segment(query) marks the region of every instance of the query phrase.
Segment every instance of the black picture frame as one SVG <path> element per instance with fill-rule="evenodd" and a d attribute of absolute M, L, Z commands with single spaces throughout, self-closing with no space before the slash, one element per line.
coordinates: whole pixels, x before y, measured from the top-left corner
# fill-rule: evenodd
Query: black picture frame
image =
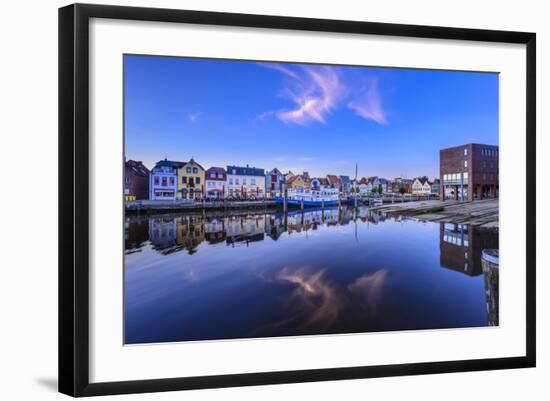
<path fill-rule="evenodd" d="M 179 390 L 365 378 L 534 367 L 536 363 L 536 296 L 535 292 L 536 270 L 536 190 L 535 167 L 536 123 L 536 34 L 532 33 L 379 23 L 196 11 L 80 4 L 59 8 L 59 391 L 72 396 L 83 396 Z M 244 27 L 345 33 L 526 44 L 526 139 L 527 165 L 526 186 L 531 189 L 527 192 L 526 223 L 526 318 L 526 355 L 516 357 L 370 366 L 189 377 L 94 383 L 89 382 L 89 222 L 89 134 L 88 130 L 89 118 L 89 20 L 95 18 L 150 21 Z"/>

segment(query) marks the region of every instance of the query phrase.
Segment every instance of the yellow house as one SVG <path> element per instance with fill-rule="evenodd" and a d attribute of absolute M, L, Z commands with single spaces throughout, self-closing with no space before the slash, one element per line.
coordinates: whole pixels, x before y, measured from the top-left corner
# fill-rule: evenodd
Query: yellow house
<path fill-rule="evenodd" d="M 183 166 L 178 169 L 178 199 L 193 199 L 202 198 L 204 193 L 205 175 L 205 169 L 191 158 L 189 162 L 183 164 Z"/>
<path fill-rule="evenodd" d="M 308 180 L 308 176 L 302 175 L 295 175 L 288 179 L 287 178 L 286 184 L 288 189 L 294 189 L 299 190 L 310 189 L 311 187 L 311 183 L 309 178 Z"/>

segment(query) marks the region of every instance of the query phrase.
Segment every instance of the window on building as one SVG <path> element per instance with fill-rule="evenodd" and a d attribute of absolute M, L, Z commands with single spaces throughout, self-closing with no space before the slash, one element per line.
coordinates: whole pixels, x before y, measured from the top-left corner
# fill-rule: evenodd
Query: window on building
<path fill-rule="evenodd" d="M 196 177 L 195 180 L 195 182 L 196 184 L 200 184 L 200 177 Z"/>
<path fill-rule="evenodd" d="M 247 184 L 246 179 L 247 178 L 243 178 L 243 185 L 246 185 Z"/>
<path fill-rule="evenodd" d="M 468 167 L 468 163 L 466 159 L 464 162 L 464 167 L 467 168 Z"/>
<path fill-rule="evenodd" d="M 494 167 L 494 163 L 490 163 L 490 168 L 493 169 Z"/>
<path fill-rule="evenodd" d="M 233 180 L 231 177 L 229 180 L 229 185 L 233 185 Z"/>
<path fill-rule="evenodd" d="M 466 148 L 464 148 L 464 156 L 467 156 L 468 152 L 468 149 Z"/>
<path fill-rule="evenodd" d="M 162 186 L 167 186 L 167 177 L 162 177 Z"/>
<path fill-rule="evenodd" d="M 236 169 L 233 169 L 232 172 L 233 175 L 237 174 L 236 173 Z"/>
<path fill-rule="evenodd" d="M 187 184 L 187 178 L 188 177 L 184 176 L 182 178 L 182 184 Z"/>
<path fill-rule="evenodd" d="M 251 179 L 251 185 L 254 185 L 252 186 L 256 185 L 256 180 L 255 179 Z"/>
<path fill-rule="evenodd" d="M 483 161 L 482 165 L 484 169 L 485 168 L 487 167 L 486 161 Z"/>
<path fill-rule="evenodd" d="M 174 185 L 175 181 L 175 178 L 174 177 L 170 177 L 170 185 Z"/>
<path fill-rule="evenodd" d="M 159 181 L 160 181 L 158 176 L 155 176 L 154 179 L 154 183 L 155 185 L 159 185 Z"/>
<path fill-rule="evenodd" d="M 239 184 L 239 180 L 237 177 L 235 180 L 235 184 L 237 185 L 241 185 Z"/>
<path fill-rule="evenodd" d="M 198 173 L 198 168 L 196 167 L 193 168 L 193 173 L 196 174 Z"/>
<path fill-rule="evenodd" d="M 187 173 L 191 173 L 192 170 L 191 167 L 187 167 L 186 170 Z"/>

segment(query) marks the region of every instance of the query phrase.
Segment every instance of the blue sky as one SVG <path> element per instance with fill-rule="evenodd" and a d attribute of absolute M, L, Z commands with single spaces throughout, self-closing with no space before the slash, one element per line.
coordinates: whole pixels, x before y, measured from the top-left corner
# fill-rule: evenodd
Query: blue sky
<path fill-rule="evenodd" d="M 376 175 L 388 178 L 427 175 L 432 178 L 438 174 L 440 149 L 466 143 L 480 143 L 498 145 L 498 75 L 490 73 L 460 72 L 259 62 L 126 55 L 125 61 L 125 150 L 127 159 L 141 160 L 151 169 L 159 159 L 186 161 L 193 157 L 205 167 L 247 164 L 269 170 L 276 166 L 284 172 L 291 170 L 295 173 L 306 171 L 315 177 L 330 174 L 355 176 L 355 162 L 359 167 L 359 177 Z"/>

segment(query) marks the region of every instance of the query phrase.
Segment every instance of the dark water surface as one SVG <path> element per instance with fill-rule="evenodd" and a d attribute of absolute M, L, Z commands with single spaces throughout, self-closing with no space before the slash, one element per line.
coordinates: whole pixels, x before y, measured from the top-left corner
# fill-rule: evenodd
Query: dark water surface
<path fill-rule="evenodd" d="M 481 251 L 485 248 L 498 248 L 498 232 L 451 224 L 423 222 L 402 218 L 384 218 L 364 208 L 355 209 L 338 208 L 300 212 L 258 212 L 190 214 L 127 217 L 125 227 L 125 344 L 180 341 L 426 329 L 477 327 L 498 324 L 498 318 L 488 305 L 498 305 L 498 288 L 487 289 L 481 266 Z"/>

